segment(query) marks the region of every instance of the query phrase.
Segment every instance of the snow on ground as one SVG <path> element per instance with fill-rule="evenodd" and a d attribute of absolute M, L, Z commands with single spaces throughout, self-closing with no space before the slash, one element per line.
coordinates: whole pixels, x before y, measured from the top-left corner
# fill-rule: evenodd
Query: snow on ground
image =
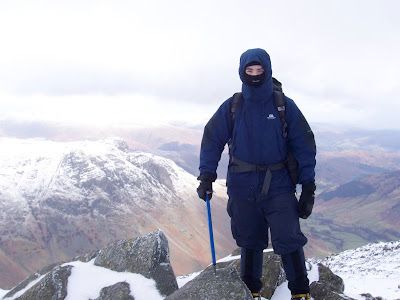
<path fill-rule="evenodd" d="M 202 271 L 198 271 L 200 272 L 196 272 L 186 275 L 180 276 L 176 278 L 178 285 L 179 288 L 183 287 L 186 283 L 190 281 L 199 275 Z"/>
<path fill-rule="evenodd" d="M 155 281 L 147 278 L 141 275 L 128 272 L 118 272 L 94 265 L 94 260 L 86 263 L 78 261 L 63 264 L 63 266 L 69 265 L 73 266 L 71 275 L 68 280 L 67 296 L 65 300 L 81 300 L 94 299 L 99 297 L 101 289 L 104 287 L 110 286 L 119 282 L 126 282 L 130 285 L 131 295 L 137 300 L 160 300 L 165 298 L 160 294 L 156 287 Z"/>
<path fill-rule="evenodd" d="M 321 262 L 329 267 L 332 271 L 343 279 L 345 284 L 345 294 L 355 298 L 360 298 L 360 294 L 365 293 L 369 293 L 375 297 L 380 296 L 387 299 L 400 299 L 400 241 L 393 242 L 369 244 L 365 246 L 352 250 L 348 250 L 326 258 Z"/>
<path fill-rule="evenodd" d="M 0 299 L 2 299 L 2 298 L 5 294 L 9 292 L 9 290 L 4 290 L 0 289 Z"/>

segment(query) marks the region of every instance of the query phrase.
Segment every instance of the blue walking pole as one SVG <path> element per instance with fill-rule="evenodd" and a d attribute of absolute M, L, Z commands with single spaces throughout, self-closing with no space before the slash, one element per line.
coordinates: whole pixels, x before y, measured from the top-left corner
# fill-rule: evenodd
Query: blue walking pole
<path fill-rule="evenodd" d="M 214 274 L 216 275 L 216 260 L 214 243 L 213 230 L 212 224 L 211 209 L 210 200 L 208 194 L 206 194 L 206 198 L 208 221 L 209 234 L 210 240 L 210 244 L 212 257 L 212 261 L 214 270 Z"/>

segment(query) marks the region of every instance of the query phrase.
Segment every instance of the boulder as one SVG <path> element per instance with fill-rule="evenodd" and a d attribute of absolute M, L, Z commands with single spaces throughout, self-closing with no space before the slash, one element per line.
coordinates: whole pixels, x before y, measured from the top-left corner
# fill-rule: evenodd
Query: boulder
<path fill-rule="evenodd" d="M 369 293 L 363 293 L 360 295 L 366 299 L 363 300 L 383 300 L 383 298 L 379 296 L 375 297 L 373 296 Z M 400 286 L 399 287 L 400 289 Z"/>
<path fill-rule="evenodd" d="M 275 254 L 272 252 L 263 252 L 263 273 L 261 280 L 263 283 L 263 287 L 261 291 L 261 295 L 266 298 L 270 299 L 274 293 L 277 287 L 286 280 L 286 276 L 282 267 L 282 262 L 280 256 Z M 231 266 L 236 268 L 239 275 L 240 273 L 240 258 L 232 261 L 219 263 L 217 265 L 218 268 L 222 268 L 227 266 Z M 240 252 L 236 251 L 233 253 L 236 255 L 240 255 Z"/>
<path fill-rule="evenodd" d="M 47 273 L 43 279 L 42 279 L 30 288 L 21 296 L 15 299 L 20 300 L 56 300 L 61 300 L 66 298 L 67 292 L 67 288 L 68 278 L 71 274 L 72 266 L 59 266 L 54 268 L 51 272 Z"/>
<path fill-rule="evenodd" d="M 263 274 L 262 276 L 263 288 L 261 291 L 261 295 L 266 298 L 270 300 L 277 287 L 286 280 L 286 276 L 282 266 L 282 262 L 280 256 L 271 252 L 265 252 L 263 258 Z"/>
<path fill-rule="evenodd" d="M 337 292 L 338 293 L 343 293 L 344 291 L 344 283 L 342 278 L 332 272 L 329 268 L 324 265 L 320 263 L 318 264 L 319 278 L 319 282 L 323 283 L 333 291 Z"/>
<path fill-rule="evenodd" d="M 216 274 L 214 274 L 214 270 L 212 266 L 206 269 L 199 275 L 169 296 L 165 300 L 197 299 L 208 300 L 229 300 L 233 299 L 250 300 L 254 300 L 250 292 L 246 286 L 242 281 L 236 267 L 230 265 L 223 267 L 224 264 L 220 264 L 217 268 Z"/>
<path fill-rule="evenodd" d="M 318 281 L 319 282 L 312 282 L 310 286 L 311 294 L 311 295 L 314 299 L 315 300 L 355 300 L 345 295 L 331 290 L 329 286 L 324 283 L 322 283 Z"/>
<path fill-rule="evenodd" d="M 95 265 L 107 268 L 115 271 L 124 272 L 129 272 L 141 274 L 147 278 L 151 278 L 155 280 L 157 289 L 165 296 L 172 294 L 178 287 L 174 273 L 170 263 L 168 243 L 166 236 L 159 230 L 134 239 L 126 240 L 121 240 L 113 243 L 100 251 L 94 262 Z"/>
<path fill-rule="evenodd" d="M 93 300 L 134 300 L 134 297 L 130 295 L 130 287 L 128 283 L 126 282 L 120 282 L 113 285 L 106 287 L 103 288 L 100 293 L 100 296 Z"/>
<path fill-rule="evenodd" d="M 339 300 L 346 299 L 350 300 L 351 298 L 343 294 L 344 290 L 344 283 L 341 277 L 335 274 L 327 267 L 320 263 L 318 265 L 319 277 L 319 281 L 311 283 L 310 288 L 310 292 L 312 297 L 316 300 Z"/>

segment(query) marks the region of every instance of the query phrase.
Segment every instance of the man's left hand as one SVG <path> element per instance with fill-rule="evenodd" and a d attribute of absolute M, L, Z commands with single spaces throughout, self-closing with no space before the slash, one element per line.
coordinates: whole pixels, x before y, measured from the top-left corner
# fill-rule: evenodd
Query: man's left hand
<path fill-rule="evenodd" d="M 311 215 L 314 203 L 316 186 L 314 182 L 310 182 L 312 183 L 307 183 L 302 185 L 302 190 L 298 205 L 298 209 L 299 217 L 305 219 L 306 219 Z"/>

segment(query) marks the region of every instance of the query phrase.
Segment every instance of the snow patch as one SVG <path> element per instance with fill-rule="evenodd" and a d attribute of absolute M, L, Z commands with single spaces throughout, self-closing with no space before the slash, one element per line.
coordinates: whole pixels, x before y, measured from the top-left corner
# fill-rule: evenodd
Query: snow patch
<path fill-rule="evenodd" d="M 126 282 L 130 285 L 131 295 L 137 300 L 160 300 L 165 298 L 160 294 L 156 287 L 156 282 L 152 279 L 148 279 L 141 275 L 128 272 L 118 272 L 94 265 L 94 259 L 86 263 L 78 261 L 66 263 L 61 266 L 73 265 L 71 274 L 68 280 L 67 295 L 66 300 L 81 300 L 94 299 L 98 297 L 102 288 L 113 285 L 119 282 Z"/>
<path fill-rule="evenodd" d="M 9 290 L 6 290 L 0 289 L 0 299 L 2 299 L 2 297 L 5 297 L 3 296 L 9 292 Z"/>
<path fill-rule="evenodd" d="M 202 271 L 198 271 L 200 272 L 196 272 L 186 275 L 180 276 L 176 278 L 178 285 L 179 288 L 183 287 L 185 284 L 192 280 L 199 275 Z"/>

